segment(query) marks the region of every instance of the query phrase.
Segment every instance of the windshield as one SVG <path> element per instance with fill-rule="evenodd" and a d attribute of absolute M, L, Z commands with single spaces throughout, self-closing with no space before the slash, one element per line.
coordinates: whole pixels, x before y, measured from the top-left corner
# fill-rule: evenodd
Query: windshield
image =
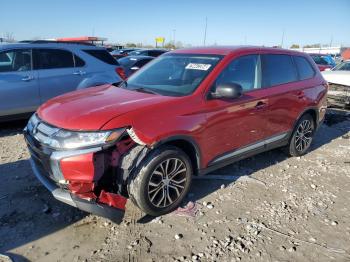
<path fill-rule="evenodd" d="M 170 54 L 161 56 L 147 65 L 128 79 L 127 84 L 125 88 L 132 89 L 136 89 L 141 88 L 146 89 L 162 95 L 175 96 L 184 96 L 192 93 L 199 85 L 202 81 L 216 65 L 220 59 L 220 56 L 185 54 Z"/>
<path fill-rule="evenodd" d="M 336 66 L 333 70 L 338 71 L 338 70 L 343 71 L 350 71 L 350 62 L 344 62 Z"/>

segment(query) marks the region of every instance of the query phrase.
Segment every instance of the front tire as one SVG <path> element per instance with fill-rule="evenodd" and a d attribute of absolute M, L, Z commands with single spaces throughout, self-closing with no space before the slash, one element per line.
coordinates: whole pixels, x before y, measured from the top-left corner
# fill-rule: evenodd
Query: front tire
<path fill-rule="evenodd" d="M 192 178 L 193 170 L 189 157 L 179 148 L 172 146 L 163 146 L 150 152 L 134 171 L 129 182 L 128 190 L 132 200 L 142 210 L 147 214 L 154 216 L 159 216 L 171 212 L 179 206 L 190 188 Z"/>
<path fill-rule="evenodd" d="M 291 156 L 301 156 L 307 153 L 311 145 L 315 131 L 315 123 L 313 117 L 309 114 L 305 114 L 299 119 L 293 132 L 291 137 L 290 142 L 286 149 L 287 153 Z"/>

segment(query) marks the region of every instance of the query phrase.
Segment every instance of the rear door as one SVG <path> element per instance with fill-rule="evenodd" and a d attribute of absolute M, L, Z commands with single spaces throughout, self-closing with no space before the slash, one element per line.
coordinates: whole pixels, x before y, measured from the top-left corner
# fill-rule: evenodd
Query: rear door
<path fill-rule="evenodd" d="M 39 80 L 40 95 L 42 103 L 53 97 L 75 90 L 79 84 L 83 79 L 84 75 L 84 71 L 78 69 L 74 67 L 74 56 L 70 51 L 61 49 L 56 49 L 44 48 L 42 49 L 33 49 L 34 67 L 38 74 Z"/>
<path fill-rule="evenodd" d="M 265 92 L 269 107 L 263 114 L 263 118 L 267 120 L 267 124 L 265 132 L 268 137 L 269 137 L 285 133 L 291 129 L 296 118 L 300 112 L 300 109 L 304 108 L 303 103 L 304 92 L 302 83 L 298 82 L 298 76 L 296 68 L 293 61 L 292 56 L 285 54 L 261 54 L 262 78 L 262 88 Z"/>
<path fill-rule="evenodd" d="M 6 116 L 26 113 L 35 111 L 40 104 L 39 92 L 37 74 L 32 69 L 32 49 L 14 49 L 0 52 L 0 116 Z"/>

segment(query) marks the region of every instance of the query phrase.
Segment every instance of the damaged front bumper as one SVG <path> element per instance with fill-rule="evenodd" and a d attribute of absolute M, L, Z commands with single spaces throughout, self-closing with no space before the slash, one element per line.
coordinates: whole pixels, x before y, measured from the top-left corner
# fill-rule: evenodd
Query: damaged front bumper
<path fill-rule="evenodd" d="M 40 171 L 35 162 L 31 157 L 30 162 L 33 171 L 38 180 L 52 193 L 53 197 L 60 201 L 77 208 L 84 211 L 100 216 L 104 217 L 109 219 L 115 223 L 121 223 L 124 216 L 125 210 L 113 207 L 107 206 L 109 205 L 99 203 L 95 201 L 87 200 L 76 197 L 76 196 L 68 191 L 63 189 L 56 185 L 53 181 L 49 179 Z"/>
<path fill-rule="evenodd" d="M 52 194 L 56 199 L 67 204 L 82 210 L 96 215 L 105 217 L 116 223 L 121 223 L 124 216 L 127 197 L 118 194 L 115 184 L 116 173 L 112 170 L 118 169 L 111 165 L 114 156 L 118 155 L 117 150 L 105 149 L 98 147 L 81 150 L 67 150 L 57 151 L 53 150 L 39 142 L 29 131 L 25 129 L 24 136 L 31 156 L 30 162 L 33 172 L 38 179 Z"/>
<path fill-rule="evenodd" d="M 327 95 L 327 100 L 329 105 L 339 106 L 343 107 L 347 107 L 350 106 L 350 87 L 331 83 L 329 83 L 329 89 Z"/>

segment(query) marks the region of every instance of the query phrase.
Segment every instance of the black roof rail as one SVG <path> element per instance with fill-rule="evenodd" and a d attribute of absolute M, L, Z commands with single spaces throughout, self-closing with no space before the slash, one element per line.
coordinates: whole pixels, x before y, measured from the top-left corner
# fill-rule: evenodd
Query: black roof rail
<path fill-rule="evenodd" d="M 47 40 L 21 40 L 23 41 L 19 41 L 19 43 L 23 43 L 38 44 L 48 44 L 52 43 L 59 44 L 75 44 L 91 46 L 95 46 L 94 44 L 90 43 L 75 41 L 65 41 Z"/>

